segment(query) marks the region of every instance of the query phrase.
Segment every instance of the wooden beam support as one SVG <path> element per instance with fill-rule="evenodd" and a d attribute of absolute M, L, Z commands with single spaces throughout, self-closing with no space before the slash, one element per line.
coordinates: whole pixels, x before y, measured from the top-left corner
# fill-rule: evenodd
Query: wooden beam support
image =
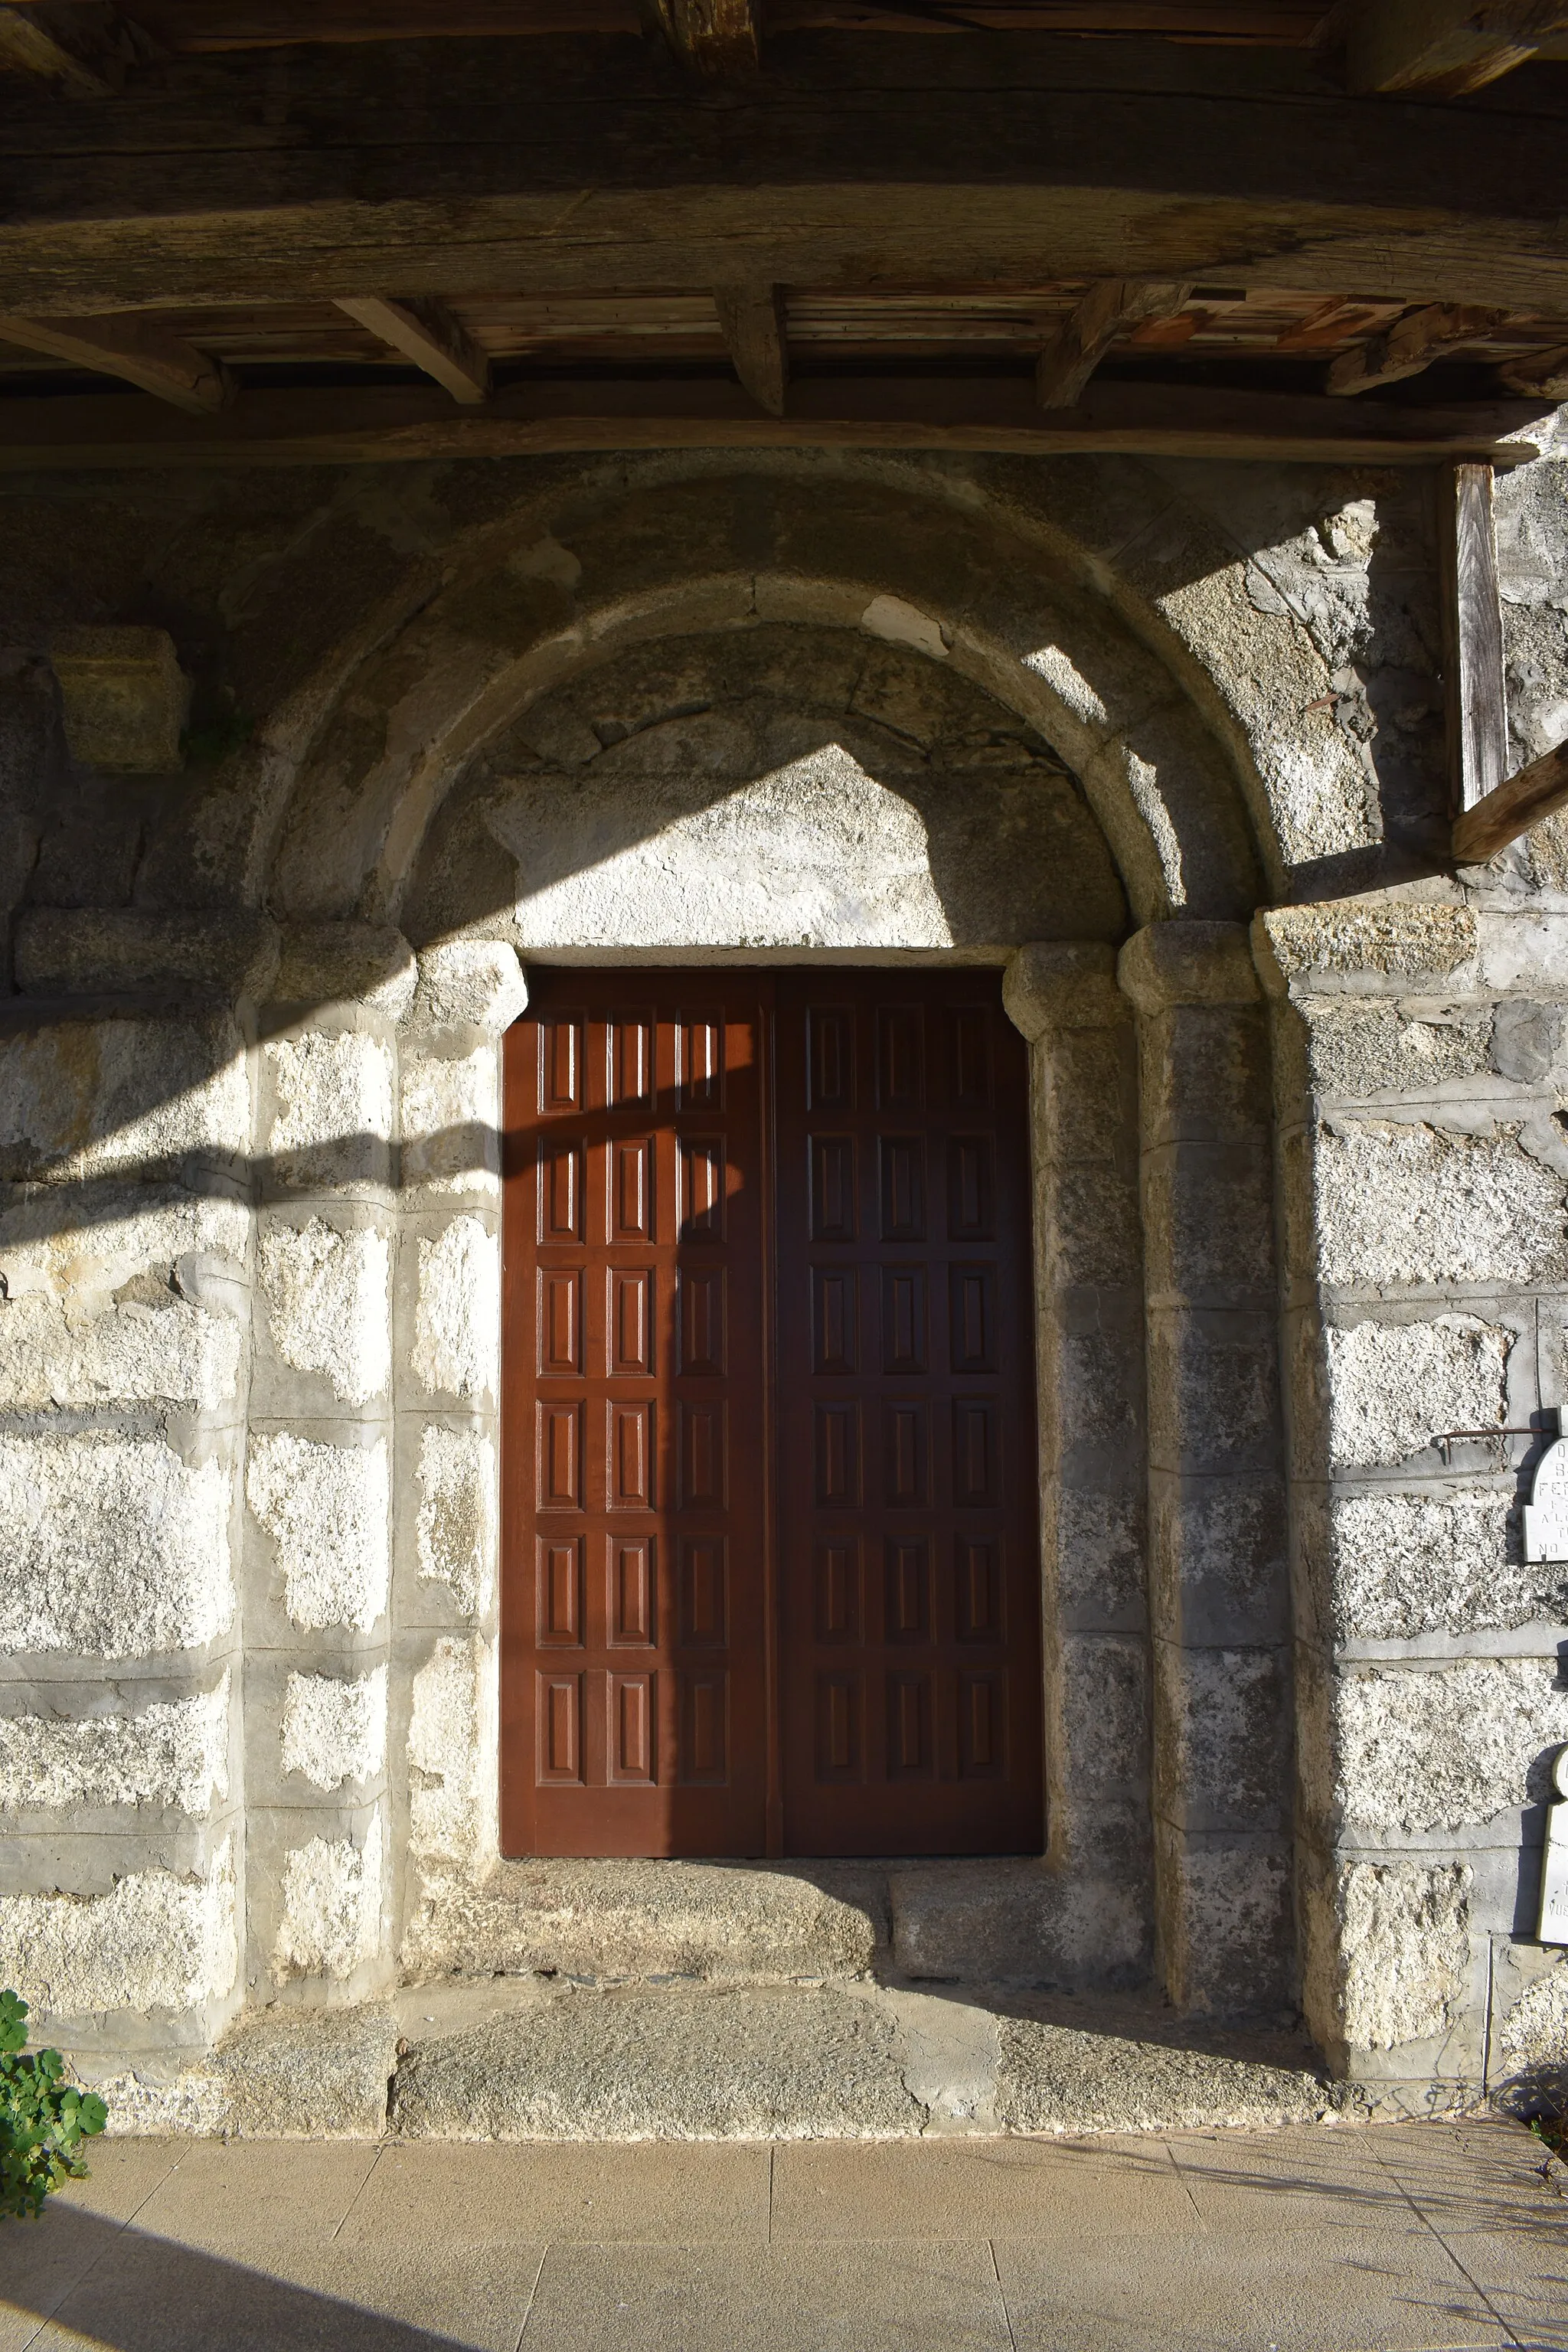
<path fill-rule="evenodd" d="M 1456 865 L 1483 865 L 1509 843 L 1568 804 L 1568 741 L 1553 748 L 1498 785 L 1484 798 L 1456 819 L 1452 830 L 1452 853 Z"/>
<path fill-rule="evenodd" d="M 788 376 L 788 357 L 782 289 L 776 286 L 715 288 L 714 299 L 722 333 L 740 383 L 770 415 L 784 416 Z"/>
<path fill-rule="evenodd" d="M 1525 396 L 1538 396 L 1560 402 L 1568 401 L 1568 346 L 1562 346 L 1506 362 L 1499 370 L 1500 380 L 1505 390 Z"/>
<path fill-rule="evenodd" d="M 1331 395 L 1344 396 L 1418 374 L 1447 352 L 1492 332 L 1508 314 L 1477 307 L 1436 305 L 1408 310 L 1387 330 L 1335 360 L 1329 369 L 1325 388 Z"/>
<path fill-rule="evenodd" d="M 44 5 L 16 5 L 16 0 L 0 0 L 0 74 L 23 75 L 49 82 L 73 99 L 100 99 L 112 96 L 121 89 L 139 49 L 135 34 L 109 0 L 44 0 Z"/>
<path fill-rule="evenodd" d="M 1354 92 L 1417 92 L 1429 97 L 1458 97 L 1486 86 L 1532 57 L 1542 42 L 1568 27 L 1568 7 L 1554 0 L 1358 0 L 1346 28 L 1346 74 Z"/>
<path fill-rule="evenodd" d="M 1507 774 L 1508 758 L 1505 675 L 1493 503 L 1493 467 L 1487 463 L 1458 463 L 1439 475 L 1439 553 L 1444 586 L 1445 680 L 1451 814 L 1457 819 L 1496 790 Z"/>
<path fill-rule="evenodd" d="M 1037 365 L 1037 396 L 1042 409 L 1075 406 L 1105 352 L 1134 327 L 1149 320 L 1168 318 L 1181 310 L 1192 291 L 1186 283 L 1106 279 L 1092 288 L 1043 347 Z"/>
<path fill-rule="evenodd" d="M 69 365 L 117 377 L 193 415 L 213 415 L 224 408 L 233 394 L 233 382 L 220 362 L 137 316 L 41 320 L 0 313 L 0 341 L 55 358 Z"/>
<path fill-rule="evenodd" d="M 763 415 L 738 382 L 685 377 L 542 377 L 497 394 L 483 410 L 458 413 L 435 387 L 321 392 L 252 390 L 224 416 L 178 419 L 159 403 L 89 394 L 0 401 L 0 470 L 101 467 L 386 462 L 641 449 L 836 447 L 976 451 L 1030 455 L 1117 454 L 1380 466 L 1494 457 L 1500 466 L 1525 463 L 1541 453 L 1521 433 L 1542 404 L 1500 403 L 1460 412 L 1363 406 L 1321 398 L 1107 383 L 1089 389 L 1077 409 L 1041 415 L 1029 376 L 798 377 L 791 383 L 789 417 Z"/>
<path fill-rule="evenodd" d="M 742 102 L 671 85 L 666 62 L 637 42 L 442 44 L 451 76 L 410 72 L 405 51 L 370 45 L 297 49 L 264 107 L 245 54 L 170 61 L 109 107 L 45 105 L 14 76 L 0 89 L 0 202 L 5 307 L 33 317 L 366 296 L 601 293 L 762 282 L 855 288 L 1031 289 L 1052 278 L 1191 280 L 1342 295 L 1347 286 L 1404 304 L 1481 303 L 1568 316 L 1568 241 L 1562 233 L 1563 116 L 1549 103 L 1510 111 L 1502 95 L 1480 109 L 1352 104 L 1294 52 L 1046 39 L 945 40 L 885 36 L 817 45 L 748 86 Z"/>
<path fill-rule="evenodd" d="M 756 73 L 761 58 L 760 0 L 652 0 L 653 12 L 672 49 L 683 64 L 705 79 L 730 79 Z"/>
<path fill-rule="evenodd" d="M 464 405 L 481 404 L 490 396 L 491 382 L 489 360 L 444 304 L 430 296 L 395 299 L 374 297 L 347 297 L 339 299 L 338 308 L 407 358 Z"/>

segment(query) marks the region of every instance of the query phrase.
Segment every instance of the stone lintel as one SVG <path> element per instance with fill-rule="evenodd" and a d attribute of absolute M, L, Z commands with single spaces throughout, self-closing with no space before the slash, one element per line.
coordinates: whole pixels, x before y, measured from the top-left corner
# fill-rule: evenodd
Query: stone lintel
<path fill-rule="evenodd" d="M 1004 976 L 1004 1006 L 1014 1024 L 1031 1044 L 1053 1030 L 1100 1028 L 1120 1025 L 1126 1018 L 1126 1007 L 1115 986 L 1115 950 L 1101 943 L 1036 942 L 1020 947 L 1008 961 Z"/>
<path fill-rule="evenodd" d="M 1175 919 L 1147 926 L 1125 943 L 1116 962 L 1120 988 L 1142 1015 L 1156 1016 L 1179 1007 L 1255 1004 L 1260 993 L 1245 926 L 1238 923 Z"/>
<path fill-rule="evenodd" d="M 268 986 L 278 964 L 278 931 L 269 919 L 257 913 L 163 911 L 103 908 L 67 908 L 38 907 L 22 910 L 16 922 L 15 966 L 17 989 L 28 999 L 185 997 L 194 991 L 206 1005 L 256 995 Z"/>

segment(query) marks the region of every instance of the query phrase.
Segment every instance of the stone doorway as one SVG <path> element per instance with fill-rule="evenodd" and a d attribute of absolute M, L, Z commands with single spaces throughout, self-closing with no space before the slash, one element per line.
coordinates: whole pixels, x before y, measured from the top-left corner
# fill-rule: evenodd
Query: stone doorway
<path fill-rule="evenodd" d="M 1038 1538 L 1035 1514 L 1026 1056 L 992 971 L 717 971 L 540 973 L 530 1015 L 508 1038 L 501 1770 L 503 1848 L 512 1853 L 696 1855 L 989 1853 L 1038 1850 L 1042 1841 Z"/>

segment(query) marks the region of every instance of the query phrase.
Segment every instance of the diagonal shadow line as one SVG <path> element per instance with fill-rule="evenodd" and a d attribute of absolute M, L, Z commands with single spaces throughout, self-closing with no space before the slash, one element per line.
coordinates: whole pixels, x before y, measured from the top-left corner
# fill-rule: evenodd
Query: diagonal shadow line
<path fill-rule="evenodd" d="M 40 2222 L 0 2223 L 0 2309 L 30 2314 L 40 2323 L 29 2344 L 52 2325 L 109 2352 L 182 2352 L 219 2344 L 231 2352 L 468 2352 L 472 2340 L 397 2318 L 344 2296 L 275 2276 L 263 2269 L 90 2214 L 56 2209 Z M 21 2231 L 49 2232 L 53 2244 L 11 2249 Z M 314 2252 L 330 2263 L 333 2247 L 325 2241 Z"/>

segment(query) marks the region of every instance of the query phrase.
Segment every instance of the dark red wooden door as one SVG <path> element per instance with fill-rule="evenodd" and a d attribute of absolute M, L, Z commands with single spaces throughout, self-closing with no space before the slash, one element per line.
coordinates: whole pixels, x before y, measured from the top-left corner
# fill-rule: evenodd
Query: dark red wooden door
<path fill-rule="evenodd" d="M 1003 1013 L 995 973 L 536 972 L 531 1013 L 507 1039 L 506 1350 L 503 1416 L 502 1840 L 509 1853 L 746 1855 L 1026 1852 L 1043 1840 L 1026 1051 Z"/>
<path fill-rule="evenodd" d="M 776 1021 L 780 1560 L 786 1851 L 813 1854 L 1021 1852 L 1043 1840 L 1026 1049 L 1001 1007 L 998 975 L 816 972 L 780 980 Z"/>
<path fill-rule="evenodd" d="M 502 1685 L 502 1837 L 506 1852 L 589 1855 L 758 1854 L 765 1851 L 769 1687 L 763 1190 L 766 1173 L 761 1001 L 755 974 L 553 971 L 532 976 L 533 1010 L 507 1038 Z"/>

